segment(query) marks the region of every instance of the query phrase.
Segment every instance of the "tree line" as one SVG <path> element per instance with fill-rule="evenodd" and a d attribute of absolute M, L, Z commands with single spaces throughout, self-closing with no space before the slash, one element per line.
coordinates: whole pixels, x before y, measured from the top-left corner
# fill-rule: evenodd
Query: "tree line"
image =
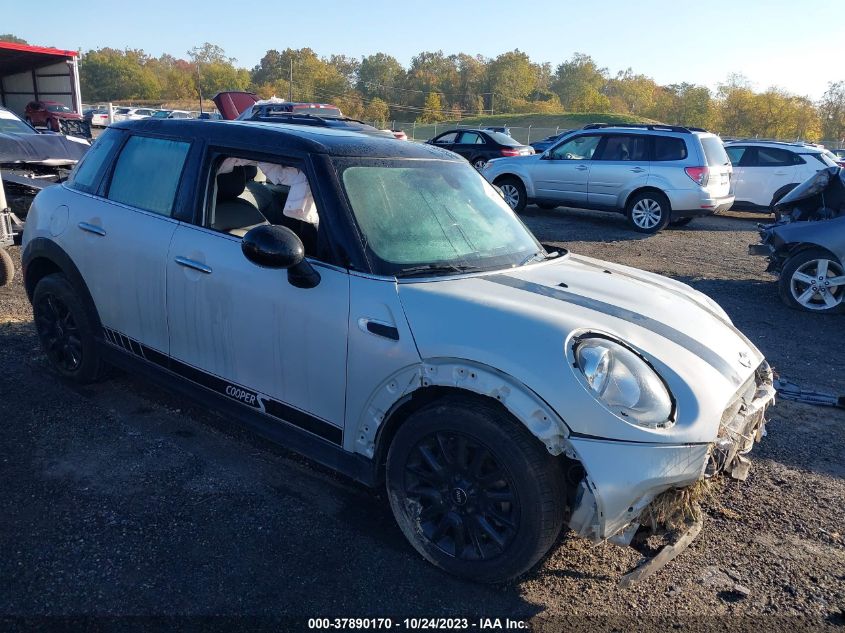
<path fill-rule="evenodd" d="M 268 50 L 255 67 L 244 69 L 219 46 L 207 42 L 188 51 L 183 59 L 166 54 L 155 58 L 142 50 L 102 48 L 81 53 L 79 65 L 82 93 L 89 102 L 132 100 L 184 101 L 197 98 L 200 87 L 206 98 L 221 90 L 250 90 L 265 98 L 275 95 L 300 101 L 334 102 L 346 115 L 371 121 L 431 122 L 460 119 L 481 114 L 525 113 L 608 112 L 624 113 L 665 123 L 708 128 L 726 136 L 754 136 L 791 139 L 842 141 L 845 136 L 845 81 L 832 82 L 818 103 L 774 86 L 757 92 L 746 77 L 732 73 L 714 90 L 691 83 L 660 85 L 651 78 L 628 69 L 614 74 L 597 64 L 589 55 L 578 53 L 557 65 L 535 62 L 519 49 L 491 58 L 463 53 L 446 55 L 441 51 L 424 51 L 413 57 L 407 68 L 389 54 L 377 53 L 359 59 L 340 54 L 321 56 L 309 48 Z"/>

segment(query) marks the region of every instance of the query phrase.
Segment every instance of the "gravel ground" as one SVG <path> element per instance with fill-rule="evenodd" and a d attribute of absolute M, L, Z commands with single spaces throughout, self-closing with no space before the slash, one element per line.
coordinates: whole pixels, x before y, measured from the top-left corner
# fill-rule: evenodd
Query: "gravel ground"
<path fill-rule="evenodd" d="M 593 546 L 564 533 L 545 563 L 513 584 L 489 588 L 449 578 L 420 559 L 395 527 L 385 496 L 345 480 L 141 380 L 120 374 L 86 389 L 64 383 L 49 371 L 34 334 L 29 306 L 19 279 L 0 291 L 0 411 L 4 431 L 0 444 L 0 616 L 256 616 L 260 618 L 409 615 L 508 617 L 530 622 L 535 630 L 701 629 L 842 628 L 845 624 L 845 412 L 781 401 L 770 412 L 769 436 L 755 449 L 752 471 L 747 482 L 722 482 L 708 504 L 703 532 L 686 552 L 641 586 L 620 590 L 616 581 L 639 560 L 637 552 L 608 545 Z M 806 387 L 845 392 L 845 354 L 829 335 L 843 332 L 844 317 L 809 315 L 784 308 L 761 259 L 746 256 L 746 245 L 755 240 L 754 216 L 732 215 L 697 220 L 688 227 L 647 238 L 629 233 L 621 217 L 598 213 L 528 208 L 524 219 L 542 242 L 679 278 L 714 297 L 782 374 Z"/>

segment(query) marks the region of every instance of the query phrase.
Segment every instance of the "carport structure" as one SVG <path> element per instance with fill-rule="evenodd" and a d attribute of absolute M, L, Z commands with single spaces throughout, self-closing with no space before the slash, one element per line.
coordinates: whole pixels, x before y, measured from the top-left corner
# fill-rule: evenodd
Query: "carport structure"
<path fill-rule="evenodd" d="M 78 69 L 78 53 L 75 51 L 5 42 L 0 42 L 0 104 L 6 107 L 22 117 L 27 103 L 36 100 L 50 100 L 65 104 L 76 112 L 81 113 L 81 99 Z"/>

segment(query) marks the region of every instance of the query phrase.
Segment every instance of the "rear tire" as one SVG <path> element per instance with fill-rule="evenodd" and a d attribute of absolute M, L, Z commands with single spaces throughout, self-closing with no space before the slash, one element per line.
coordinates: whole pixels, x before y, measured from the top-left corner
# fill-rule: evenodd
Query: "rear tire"
<path fill-rule="evenodd" d="M 388 451 L 386 476 L 388 496 L 396 520 L 409 542 L 425 559 L 451 574 L 481 582 L 493 583 L 509 580 L 529 570 L 548 552 L 561 530 L 565 503 L 564 479 L 558 464 L 541 443 L 507 413 L 492 405 L 462 398 L 447 398 L 431 404 L 412 414 L 398 430 Z"/>
<path fill-rule="evenodd" d="M 0 248 L 0 287 L 7 285 L 14 279 L 15 271 L 14 263 L 10 254 L 4 249 Z"/>
<path fill-rule="evenodd" d="M 479 157 L 472 160 L 471 162 L 474 168 L 479 172 L 483 170 L 488 160 L 482 157 Z"/>
<path fill-rule="evenodd" d="M 527 198 L 525 188 L 523 184 L 518 178 L 511 177 L 507 177 L 496 181 L 496 185 L 500 187 L 504 198 L 506 202 L 515 213 L 520 213 L 524 210 L 527 203 Z"/>
<path fill-rule="evenodd" d="M 657 233 L 667 226 L 671 217 L 671 210 L 669 202 L 664 194 L 654 191 L 645 191 L 635 195 L 630 198 L 626 207 L 626 216 L 631 227 L 638 232 L 648 234 Z"/>
<path fill-rule="evenodd" d="M 783 302 L 791 308 L 816 313 L 838 313 L 845 310 L 845 284 L 831 285 L 830 280 L 845 275 L 844 265 L 829 252 L 820 248 L 810 248 L 799 252 L 786 260 L 778 280 L 779 294 Z"/>
<path fill-rule="evenodd" d="M 96 332 L 94 323 L 72 285 L 62 273 L 54 273 L 41 279 L 36 286 L 32 301 L 35 325 L 42 347 L 52 367 L 64 377 L 81 384 L 93 383 L 101 376 L 103 364 L 97 348 Z"/>

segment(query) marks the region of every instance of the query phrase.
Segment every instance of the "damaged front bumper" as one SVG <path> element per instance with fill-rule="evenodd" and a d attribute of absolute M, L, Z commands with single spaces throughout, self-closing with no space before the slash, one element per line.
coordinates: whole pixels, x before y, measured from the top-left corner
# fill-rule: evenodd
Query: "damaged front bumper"
<path fill-rule="evenodd" d="M 740 480 L 747 478 L 750 462 L 746 455 L 765 434 L 765 411 L 775 397 L 772 372 L 765 360 L 739 390 L 723 413 L 716 440 L 708 444 L 671 445 L 624 442 L 570 437 L 571 452 L 566 456 L 583 463 L 588 471 L 579 483 L 572 500 L 569 526 L 580 535 L 595 542 L 607 541 L 620 545 L 629 545 L 637 532 L 644 528 L 657 533 L 677 535 L 668 553 L 654 557 L 660 564 L 637 578 L 648 576 L 681 552 L 698 533 L 701 517 L 697 502 L 706 480 L 723 473 Z M 604 468 L 596 468 L 596 464 L 606 464 Z"/>

